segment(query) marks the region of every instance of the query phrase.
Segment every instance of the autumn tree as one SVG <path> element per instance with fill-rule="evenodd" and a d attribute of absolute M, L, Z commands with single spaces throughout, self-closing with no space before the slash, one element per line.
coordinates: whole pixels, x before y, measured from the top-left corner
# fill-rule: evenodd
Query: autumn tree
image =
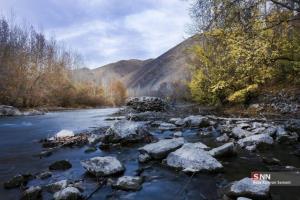
<path fill-rule="evenodd" d="M 193 63 L 195 70 L 190 86 L 191 92 L 194 99 L 199 102 L 207 104 L 217 104 L 229 102 L 244 103 L 259 90 L 259 88 L 267 82 L 280 80 L 289 81 L 297 84 L 300 71 L 299 67 L 300 65 L 300 44 L 299 29 L 295 28 L 291 22 L 297 20 L 299 3 L 294 2 L 293 9 L 289 8 L 291 4 L 281 1 L 233 1 L 220 1 L 216 0 L 204 1 L 196 1 L 193 14 L 196 20 L 198 32 L 202 34 L 202 43 L 197 46 L 193 47 L 192 51 L 195 56 Z M 266 6 L 268 2 L 273 4 Z"/>
<path fill-rule="evenodd" d="M 121 81 L 115 81 L 110 84 L 110 102 L 111 102 L 113 106 L 120 106 L 125 104 L 125 101 L 127 97 L 127 91 L 124 85 Z"/>
<path fill-rule="evenodd" d="M 5 104 L 20 107 L 53 106 L 74 106 L 87 105 L 91 106 L 102 105 L 104 104 L 102 87 L 91 84 L 78 82 L 73 79 L 72 74 L 73 69 L 83 66 L 82 60 L 78 54 L 64 48 L 53 38 L 47 39 L 43 33 L 37 31 L 31 26 L 18 25 L 17 23 L 11 22 L 3 16 L 0 20 L 0 104 Z"/>

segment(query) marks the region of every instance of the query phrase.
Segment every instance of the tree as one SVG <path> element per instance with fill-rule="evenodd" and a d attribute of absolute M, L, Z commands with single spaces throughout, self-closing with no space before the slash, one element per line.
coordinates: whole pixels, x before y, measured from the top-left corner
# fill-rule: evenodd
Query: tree
<path fill-rule="evenodd" d="M 294 15 L 293 11 L 286 9 L 285 7 L 271 6 L 266 10 L 262 9 L 262 5 L 267 1 L 213 1 L 197 1 L 198 5 L 201 9 L 194 13 L 198 17 L 200 22 L 207 22 L 198 24 L 202 27 L 203 44 L 194 47 L 192 51 L 196 55 L 193 64 L 195 68 L 194 74 L 190 86 L 191 92 L 194 99 L 199 102 L 209 104 L 217 104 L 229 102 L 240 103 L 245 103 L 263 85 L 267 82 L 283 80 L 296 83 L 300 74 L 300 51 L 299 47 L 300 43 L 299 31 L 288 20 L 293 19 Z M 199 12 L 204 8 L 212 10 L 205 13 Z"/>
<path fill-rule="evenodd" d="M 125 101 L 127 97 L 127 93 L 126 89 L 121 81 L 114 81 L 116 82 L 112 82 L 110 86 L 111 95 L 110 100 L 113 106 L 120 106 L 125 104 Z"/>

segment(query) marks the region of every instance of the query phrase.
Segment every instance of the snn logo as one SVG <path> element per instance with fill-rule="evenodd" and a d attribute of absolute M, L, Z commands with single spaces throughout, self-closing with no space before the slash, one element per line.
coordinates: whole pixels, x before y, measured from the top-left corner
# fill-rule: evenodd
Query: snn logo
<path fill-rule="evenodd" d="M 267 173 L 256 172 L 252 172 L 251 175 L 252 180 L 257 180 L 255 181 L 264 180 L 271 180 L 271 174 Z"/>

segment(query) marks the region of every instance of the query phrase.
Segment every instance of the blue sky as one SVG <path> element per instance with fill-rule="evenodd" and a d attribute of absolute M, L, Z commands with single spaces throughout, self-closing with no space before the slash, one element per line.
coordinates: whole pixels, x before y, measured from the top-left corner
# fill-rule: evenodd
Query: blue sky
<path fill-rule="evenodd" d="M 66 46 L 77 50 L 84 58 L 87 67 L 94 68 L 123 59 L 132 59 L 130 58 L 142 59 L 155 58 L 188 37 L 187 31 L 190 20 L 188 13 L 188 2 L 183 0 L 0 0 L 0 12 L 6 15 L 12 10 L 18 19 L 25 20 L 39 28 L 48 35 L 54 35 L 58 41 L 63 41 Z"/>

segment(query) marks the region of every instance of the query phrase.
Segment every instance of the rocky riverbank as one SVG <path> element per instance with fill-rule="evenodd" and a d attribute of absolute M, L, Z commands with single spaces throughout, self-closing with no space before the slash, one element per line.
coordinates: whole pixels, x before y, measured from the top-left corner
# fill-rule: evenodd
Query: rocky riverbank
<path fill-rule="evenodd" d="M 202 196 L 202 199 L 240 199 L 244 198 L 257 199 L 272 199 L 274 195 L 271 184 L 267 182 L 258 186 L 249 178 L 252 171 L 247 171 L 244 176 L 233 180 L 235 170 L 243 170 L 242 167 L 235 169 L 235 165 L 246 161 L 250 167 L 259 163 L 259 167 L 254 167 L 253 171 L 261 169 L 277 171 L 299 171 L 299 162 L 295 162 L 295 166 L 288 165 L 280 158 L 275 156 L 278 151 L 295 159 L 299 159 L 300 153 L 299 137 L 300 129 L 300 119 L 286 120 L 275 120 L 247 118 L 229 118 L 212 115 L 192 115 L 181 108 L 172 108 L 162 99 L 150 97 L 129 99 L 128 106 L 117 114 L 106 119 L 115 121 L 110 127 L 100 127 L 92 131 L 76 134 L 66 131 L 59 132 L 54 137 L 42 139 L 41 144 L 45 149 L 38 154 L 40 158 L 50 156 L 60 149 L 72 147 L 84 148 L 86 153 L 94 152 L 99 149 L 110 154 L 106 156 L 94 156 L 76 163 L 70 163 L 67 158 L 49 164 L 49 169 L 35 174 L 28 174 L 18 175 L 7 181 L 4 185 L 5 189 L 22 188 L 22 199 L 38 199 L 51 197 L 58 200 L 69 199 L 86 199 L 90 198 L 103 187 L 111 187 L 113 196 L 120 191 L 131 193 L 148 188 L 147 183 L 153 181 L 158 174 L 165 170 L 175 174 L 183 173 L 188 175 L 189 179 L 194 180 L 198 179 L 199 174 L 206 174 L 213 177 L 217 180 L 217 193 L 214 198 Z M 74 165 L 81 165 L 87 175 L 82 175 L 83 180 L 66 179 L 55 181 L 51 179 L 53 173 L 61 173 L 70 169 Z M 126 157 L 119 158 L 118 153 L 124 149 L 134 152 L 134 158 L 138 163 L 136 172 L 132 175 L 126 175 L 128 169 Z M 92 192 L 87 192 L 91 186 L 87 184 L 86 179 L 90 179 L 92 177 L 96 189 Z M 48 180 L 48 184 L 28 184 L 37 179 Z M 148 176 L 148 169 L 156 169 L 156 175 Z M 182 180 L 182 187 L 190 183 Z"/>
<path fill-rule="evenodd" d="M 45 114 L 45 111 L 41 109 L 42 110 L 33 109 L 29 109 L 22 111 L 19 110 L 19 109 L 12 106 L 2 105 L 0 105 L 0 117 L 11 116 L 28 116 L 37 115 L 41 115 Z"/>

